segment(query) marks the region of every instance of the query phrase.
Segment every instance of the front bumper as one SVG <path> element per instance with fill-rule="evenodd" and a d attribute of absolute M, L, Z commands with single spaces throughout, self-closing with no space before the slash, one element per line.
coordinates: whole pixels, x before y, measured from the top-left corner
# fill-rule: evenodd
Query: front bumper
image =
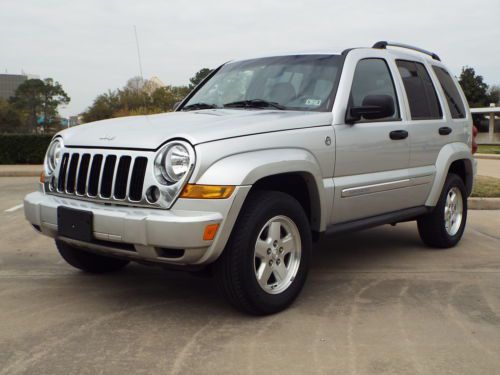
<path fill-rule="evenodd" d="M 138 261 L 184 265 L 201 265 L 210 263 L 217 259 L 224 248 L 235 221 L 250 187 L 240 185 L 229 199 L 215 200 L 178 199 L 173 208 L 169 210 L 107 205 L 35 192 L 27 195 L 24 200 L 24 209 L 27 220 L 38 230 L 45 235 L 99 253 L 111 255 Z M 60 205 L 93 212 L 93 233 L 95 241 L 88 243 L 58 236 L 57 209 Z M 210 224 L 221 224 L 213 241 L 203 240 L 204 228 Z"/>

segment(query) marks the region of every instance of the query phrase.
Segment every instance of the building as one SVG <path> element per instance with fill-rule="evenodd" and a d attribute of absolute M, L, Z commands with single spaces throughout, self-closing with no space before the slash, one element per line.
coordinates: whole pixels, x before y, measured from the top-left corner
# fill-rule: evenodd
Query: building
<path fill-rule="evenodd" d="M 28 79 L 28 76 L 23 74 L 24 75 L 4 74 L 0 74 L 0 98 L 7 100 L 12 96 L 14 96 L 16 90 L 22 83 Z"/>
<path fill-rule="evenodd" d="M 474 122 L 479 131 L 476 138 L 476 142 L 479 144 L 500 144 L 500 106 L 496 106 L 496 103 L 491 103 L 490 107 L 478 108 L 470 108 L 471 113 L 482 117 L 481 120 Z"/>

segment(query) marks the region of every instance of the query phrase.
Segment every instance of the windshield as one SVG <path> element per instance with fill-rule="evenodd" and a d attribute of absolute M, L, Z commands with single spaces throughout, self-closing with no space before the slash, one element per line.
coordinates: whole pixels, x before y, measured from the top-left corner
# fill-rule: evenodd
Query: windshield
<path fill-rule="evenodd" d="M 298 55 L 292 56 L 268 57 L 226 64 L 193 95 L 183 106 L 182 110 L 214 108 L 268 108 L 281 110 L 324 111 L 331 110 L 338 81 L 342 60 L 341 56 L 335 55 Z"/>

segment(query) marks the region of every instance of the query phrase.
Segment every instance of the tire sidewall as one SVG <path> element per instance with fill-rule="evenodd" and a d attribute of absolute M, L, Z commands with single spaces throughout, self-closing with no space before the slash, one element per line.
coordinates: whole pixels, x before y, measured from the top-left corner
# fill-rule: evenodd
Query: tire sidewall
<path fill-rule="evenodd" d="M 275 200 L 269 205 L 261 207 L 255 211 L 250 220 L 246 221 L 244 228 L 241 228 L 246 238 L 244 240 L 247 245 L 244 250 L 240 255 L 244 257 L 242 282 L 244 289 L 249 292 L 249 298 L 255 306 L 263 307 L 266 312 L 272 312 L 276 310 L 280 310 L 292 303 L 295 298 L 299 293 L 306 280 L 309 267 L 311 252 L 311 235 L 307 218 L 300 204 L 293 198 L 285 194 L 281 194 L 283 199 Z M 297 227 L 299 232 L 302 247 L 300 265 L 294 280 L 286 290 L 278 294 L 270 294 L 263 290 L 256 279 L 254 268 L 254 254 L 256 241 L 259 234 L 264 225 L 272 218 L 280 215 L 285 216 L 292 220 Z"/>
<path fill-rule="evenodd" d="M 465 186 L 461 178 L 454 174 L 450 174 L 447 179 L 443 188 L 441 196 L 438 204 L 436 208 L 439 210 L 440 222 L 440 229 L 442 237 L 447 241 L 450 246 L 452 246 L 459 242 L 464 232 L 467 219 L 467 214 L 468 210 L 467 205 L 467 194 Z M 452 236 L 446 230 L 444 216 L 444 211 L 447 197 L 448 193 L 453 187 L 457 187 L 461 192 L 463 208 L 461 224 L 456 234 Z"/>

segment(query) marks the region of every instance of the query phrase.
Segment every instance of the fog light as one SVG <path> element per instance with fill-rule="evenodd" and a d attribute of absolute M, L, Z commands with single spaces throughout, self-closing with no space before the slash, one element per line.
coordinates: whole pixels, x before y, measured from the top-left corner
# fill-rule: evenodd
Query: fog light
<path fill-rule="evenodd" d="M 146 198 L 149 203 L 156 203 L 160 198 L 160 191 L 158 187 L 156 186 L 151 186 L 147 189 L 146 194 Z"/>

